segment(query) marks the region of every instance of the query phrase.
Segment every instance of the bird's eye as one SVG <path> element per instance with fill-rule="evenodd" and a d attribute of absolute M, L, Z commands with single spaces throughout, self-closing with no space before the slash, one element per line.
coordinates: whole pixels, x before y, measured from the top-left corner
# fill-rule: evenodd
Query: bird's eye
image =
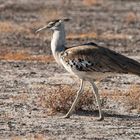
<path fill-rule="evenodd" d="M 61 23 L 57 22 L 56 21 L 55 26 L 59 26 L 60 24 Z"/>

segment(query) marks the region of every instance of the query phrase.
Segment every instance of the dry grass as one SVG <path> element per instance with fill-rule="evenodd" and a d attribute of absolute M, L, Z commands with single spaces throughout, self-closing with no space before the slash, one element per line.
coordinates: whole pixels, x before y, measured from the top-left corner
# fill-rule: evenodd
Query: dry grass
<path fill-rule="evenodd" d="M 103 91 L 102 95 L 104 99 L 105 98 L 108 98 L 108 100 L 120 103 L 122 107 L 123 106 L 127 112 L 131 112 L 135 111 L 135 113 L 140 113 L 140 86 L 138 85 L 134 85 L 132 86 L 126 91 L 125 92 L 120 90 L 116 90 L 110 93 L 110 91 Z"/>
<path fill-rule="evenodd" d="M 83 0 L 83 5 L 88 6 L 98 5 L 102 4 L 102 0 Z"/>
<path fill-rule="evenodd" d="M 66 113 L 70 108 L 75 98 L 76 94 L 76 90 L 70 86 L 66 85 L 59 85 L 55 90 L 51 90 L 47 95 L 46 100 L 45 98 L 46 102 L 46 106 L 49 110 L 51 115 L 57 112 L 61 112 Z M 76 110 L 80 110 L 85 109 L 91 110 L 93 106 L 93 97 L 94 99 L 93 95 L 89 89 L 88 91 L 87 89 L 86 94 L 83 94 L 79 101 L 78 105 L 76 106 Z"/>
<path fill-rule="evenodd" d="M 48 20 L 49 19 L 45 20 L 43 17 L 43 21 L 37 21 L 29 23 L 19 24 L 17 24 L 11 21 L 12 22 L 8 21 L 0 21 L 0 33 L 10 34 L 13 33 L 15 34 L 20 33 L 23 35 L 25 35 L 31 37 L 35 37 L 33 38 L 37 37 L 38 34 L 35 34 L 35 31 L 40 27 L 44 26 Z M 51 16 L 50 14 L 50 18 L 56 17 L 55 16 Z M 54 13 L 54 15 L 55 15 L 55 11 L 53 11 L 52 14 Z M 45 24 L 42 24 L 43 23 Z"/>
<path fill-rule="evenodd" d="M 132 86 L 127 94 L 126 99 L 127 104 L 126 102 L 126 104 L 130 107 L 130 112 L 131 112 L 135 111 L 140 113 L 140 86 L 135 86 L 137 85 L 133 86 Z"/>
<path fill-rule="evenodd" d="M 14 136 L 9 139 L 11 140 L 53 140 L 53 137 L 44 136 L 43 134 L 28 134 L 26 137 L 22 136 Z"/>
<path fill-rule="evenodd" d="M 130 12 L 126 14 L 128 15 L 125 16 L 125 19 L 124 19 L 127 24 L 134 23 L 137 21 L 137 17 L 135 13 L 134 12 Z"/>
<path fill-rule="evenodd" d="M 91 38 L 97 38 L 97 34 L 93 32 L 93 33 L 79 34 L 69 34 L 67 37 L 67 39 L 71 40 L 75 39 L 79 39 L 80 37 L 80 39 Z"/>
<path fill-rule="evenodd" d="M 105 39 L 109 40 L 116 39 L 123 39 L 121 40 L 126 39 L 130 39 L 133 37 L 131 35 L 125 34 L 118 34 L 114 33 L 116 34 L 110 33 L 108 33 L 106 32 L 100 35 L 99 35 L 94 32 L 92 33 L 78 34 L 69 34 L 67 37 L 68 40 L 72 40 L 76 39 L 74 40 L 81 39 L 90 38 Z"/>
<path fill-rule="evenodd" d="M 23 32 L 30 33 L 30 30 L 29 29 L 24 27 L 20 25 L 18 25 L 14 23 L 6 21 L 0 21 L 0 32 L 2 33 L 6 33 L 19 32 Z"/>
<path fill-rule="evenodd" d="M 50 115 L 54 114 L 57 112 L 61 112 L 66 113 L 70 108 L 75 98 L 76 94 L 76 90 L 67 85 L 60 85 L 54 90 L 52 90 L 48 93 L 46 99 L 45 97 L 46 102 L 46 106 L 49 110 Z M 104 102 L 106 98 L 110 99 L 106 101 L 116 102 L 120 102 L 124 103 L 120 105 L 123 105 L 127 110 L 129 105 L 129 109 L 128 112 L 130 112 L 134 110 L 138 113 L 140 112 L 140 87 L 138 86 L 134 86 L 130 88 L 130 90 L 124 93 L 124 92 L 116 90 L 113 92 L 107 91 L 103 91 L 103 93 L 101 93 L 102 99 L 102 104 L 103 108 L 106 108 L 106 102 Z M 78 105 L 76 106 L 76 110 L 84 110 L 82 109 L 90 110 L 90 111 L 94 109 L 96 104 L 94 97 L 91 91 L 92 90 L 86 90 L 79 101 Z M 117 111 L 120 109 L 118 108 L 119 109 L 115 111 Z"/>
<path fill-rule="evenodd" d="M 55 59 L 51 56 L 41 55 L 33 55 L 29 54 L 26 52 L 13 52 L 15 53 L 10 52 L 9 53 L 3 54 L 0 55 L 0 60 L 15 61 L 32 61 L 47 62 L 51 62 Z"/>
<path fill-rule="evenodd" d="M 114 33 L 116 34 L 110 33 L 104 33 L 100 36 L 99 37 L 99 38 L 104 39 L 111 40 L 115 39 L 120 40 L 118 39 L 124 40 L 129 39 L 127 40 L 132 39 L 132 36 L 127 34 L 124 34 L 120 33 L 122 34 L 118 34 Z"/>

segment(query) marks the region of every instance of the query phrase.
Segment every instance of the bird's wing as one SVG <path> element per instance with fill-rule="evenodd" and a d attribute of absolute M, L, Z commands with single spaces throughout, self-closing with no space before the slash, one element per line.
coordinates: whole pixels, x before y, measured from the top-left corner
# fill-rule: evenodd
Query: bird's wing
<path fill-rule="evenodd" d="M 120 54 L 106 48 L 97 46 L 98 45 L 86 44 L 85 45 L 79 46 L 72 48 L 68 49 L 61 54 L 61 57 L 62 59 L 67 65 L 80 71 L 88 71 L 105 72 L 130 73 L 128 72 L 132 73 L 137 74 L 137 71 L 139 76 L 140 72 L 140 63 L 139 63 L 136 61 L 126 57 Z"/>

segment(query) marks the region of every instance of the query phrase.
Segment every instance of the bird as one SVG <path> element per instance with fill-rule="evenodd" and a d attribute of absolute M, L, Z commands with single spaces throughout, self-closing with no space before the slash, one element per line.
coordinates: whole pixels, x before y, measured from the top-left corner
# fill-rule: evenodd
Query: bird
<path fill-rule="evenodd" d="M 100 97 L 97 86 L 96 86 L 95 82 L 105 78 L 111 75 L 114 75 L 118 73 L 121 74 L 132 74 L 140 76 L 140 64 L 138 61 L 134 60 L 112 50 L 105 47 L 100 46 L 96 43 L 92 42 L 88 42 L 84 44 L 76 45 L 71 47 L 67 47 L 66 43 L 65 24 L 67 22 L 71 19 L 67 18 L 62 18 L 60 19 L 55 19 L 48 22 L 48 24 L 36 30 L 36 34 L 37 33 L 43 30 L 48 29 L 52 30 L 53 33 L 51 43 L 51 50 L 54 57 L 57 63 L 65 68 L 68 72 L 77 77 L 80 79 L 80 87 L 78 91 L 77 92 L 76 97 L 67 113 L 63 118 L 70 118 L 83 92 L 84 86 L 84 84 L 87 80 L 91 85 L 93 94 L 94 94 L 97 104 L 99 112 L 99 116 L 97 120 L 102 121 L 100 120 L 104 120 L 104 116 L 101 105 Z"/>

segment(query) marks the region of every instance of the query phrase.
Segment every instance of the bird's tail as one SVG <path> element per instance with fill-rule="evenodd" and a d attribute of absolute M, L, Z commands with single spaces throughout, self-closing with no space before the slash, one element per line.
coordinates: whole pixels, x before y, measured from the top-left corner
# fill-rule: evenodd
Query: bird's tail
<path fill-rule="evenodd" d="M 111 51 L 108 49 L 106 49 L 105 52 L 107 55 L 109 59 L 109 61 L 112 61 L 112 64 L 115 69 L 114 71 L 118 72 L 119 73 L 127 73 L 134 74 L 140 76 L 140 62 L 136 61 L 137 60 L 132 59 L 120 54 L 113 51 Z"/>
<path fill-rule="evenodd" d="M 140 76 L 140 63 L 132 59 L 129 59 L 128 64 L 128 69 L 129 73 L 130 73 Z"/>

